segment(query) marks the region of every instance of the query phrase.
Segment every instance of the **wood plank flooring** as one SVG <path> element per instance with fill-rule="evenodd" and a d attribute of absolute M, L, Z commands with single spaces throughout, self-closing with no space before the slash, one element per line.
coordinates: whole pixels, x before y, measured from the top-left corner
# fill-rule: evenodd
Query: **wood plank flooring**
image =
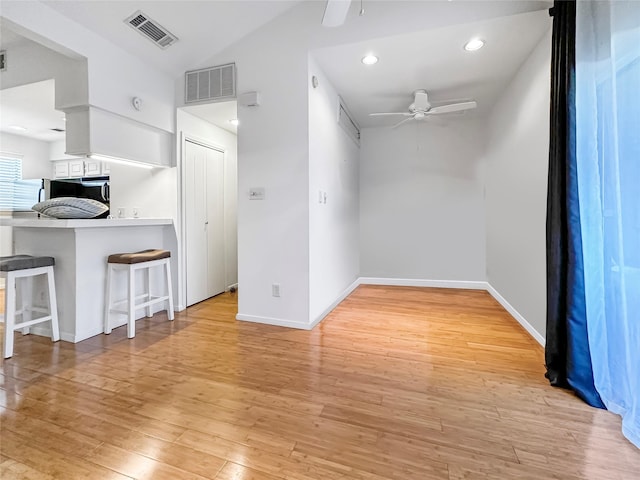
<path fill-rule="evenodd" d="M 622 480 L 639 478 L 640 452 L 621 436 L 619 418 L 608 412 L 590 408 L 568 392 L 549 387 L 544 377 L 543 349 L 484 291 L 368 286 L 361 286 L 311 332 L 234 321 L 238 302 L 233 294 L 225 294 L 183 311 L 171 324 L 163 313 L 138 322 L 136 339 L 127 340 L 125 326 L 75 345 L 34 336 L 16 337 L 15 356 L 3 362 L 0 395 L 1 432 L 0 473 L 1 479 L 119 479 L 334 480 L 589 479 Z"/>

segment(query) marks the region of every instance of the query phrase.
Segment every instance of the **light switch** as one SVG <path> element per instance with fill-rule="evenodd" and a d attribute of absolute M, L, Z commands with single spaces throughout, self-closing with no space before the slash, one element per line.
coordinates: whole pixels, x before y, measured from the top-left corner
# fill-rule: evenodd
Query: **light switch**
<path fill-rule="evenodd" d="M 260 187 L 261 188 L 253 187 L 255 188 L 250 188 L 249 193 L 249 199 L 252 200 L 263 200 L 265 197 L 265 189 Z"/>

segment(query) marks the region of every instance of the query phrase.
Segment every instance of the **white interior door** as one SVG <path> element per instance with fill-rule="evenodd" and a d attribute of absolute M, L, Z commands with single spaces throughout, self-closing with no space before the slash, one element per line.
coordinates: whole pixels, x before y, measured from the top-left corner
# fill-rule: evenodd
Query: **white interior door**
<path fill-rule="evenodd" d="M 186 236 L 186 271 L 187 305 L 191 305 L 223 292 L 225 288 L 224 243 L 224 154 L 217 150 L 189 141 L 185 141 L 185 200 L 186 214 L 185 218 Z"/>

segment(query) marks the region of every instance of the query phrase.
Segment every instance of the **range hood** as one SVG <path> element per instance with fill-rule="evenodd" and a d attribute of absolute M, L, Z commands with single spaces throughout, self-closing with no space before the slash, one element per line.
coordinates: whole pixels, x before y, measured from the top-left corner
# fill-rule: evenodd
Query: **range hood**
<path fill-rule="evenodd" d="M 172 167 L 172 156 L 173 134 L 119 115 L 91 106 L 84 106 L 65 110 L 66 120 L 66 154 L 70 155 L 83 156 L 114 162 L 125 161 L 156 167 Z"/>

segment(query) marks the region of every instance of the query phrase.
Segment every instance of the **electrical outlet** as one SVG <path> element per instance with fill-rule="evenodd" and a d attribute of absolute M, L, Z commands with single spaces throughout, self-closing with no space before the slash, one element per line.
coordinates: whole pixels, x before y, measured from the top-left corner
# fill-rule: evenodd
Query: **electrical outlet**
<path fill-rule="evenodd" d="M 275 283 L 273 284 L 272 285 L 272 296 L 275 297 L 280 297 L 280 284 L 276 283 Z"/>
<path fill-rule="evenodd" d="M 140 209 L 137 207 L 133 207 L 132 210 L 132 214 L 133 218 L 139 218 Z"/>
<path fill-rule="evenodd" d="M 125 218 L 126 216 L 126 209 L 122 207 L 118 208 L 117 209 L 117 214 L 118 218 Z"/>

